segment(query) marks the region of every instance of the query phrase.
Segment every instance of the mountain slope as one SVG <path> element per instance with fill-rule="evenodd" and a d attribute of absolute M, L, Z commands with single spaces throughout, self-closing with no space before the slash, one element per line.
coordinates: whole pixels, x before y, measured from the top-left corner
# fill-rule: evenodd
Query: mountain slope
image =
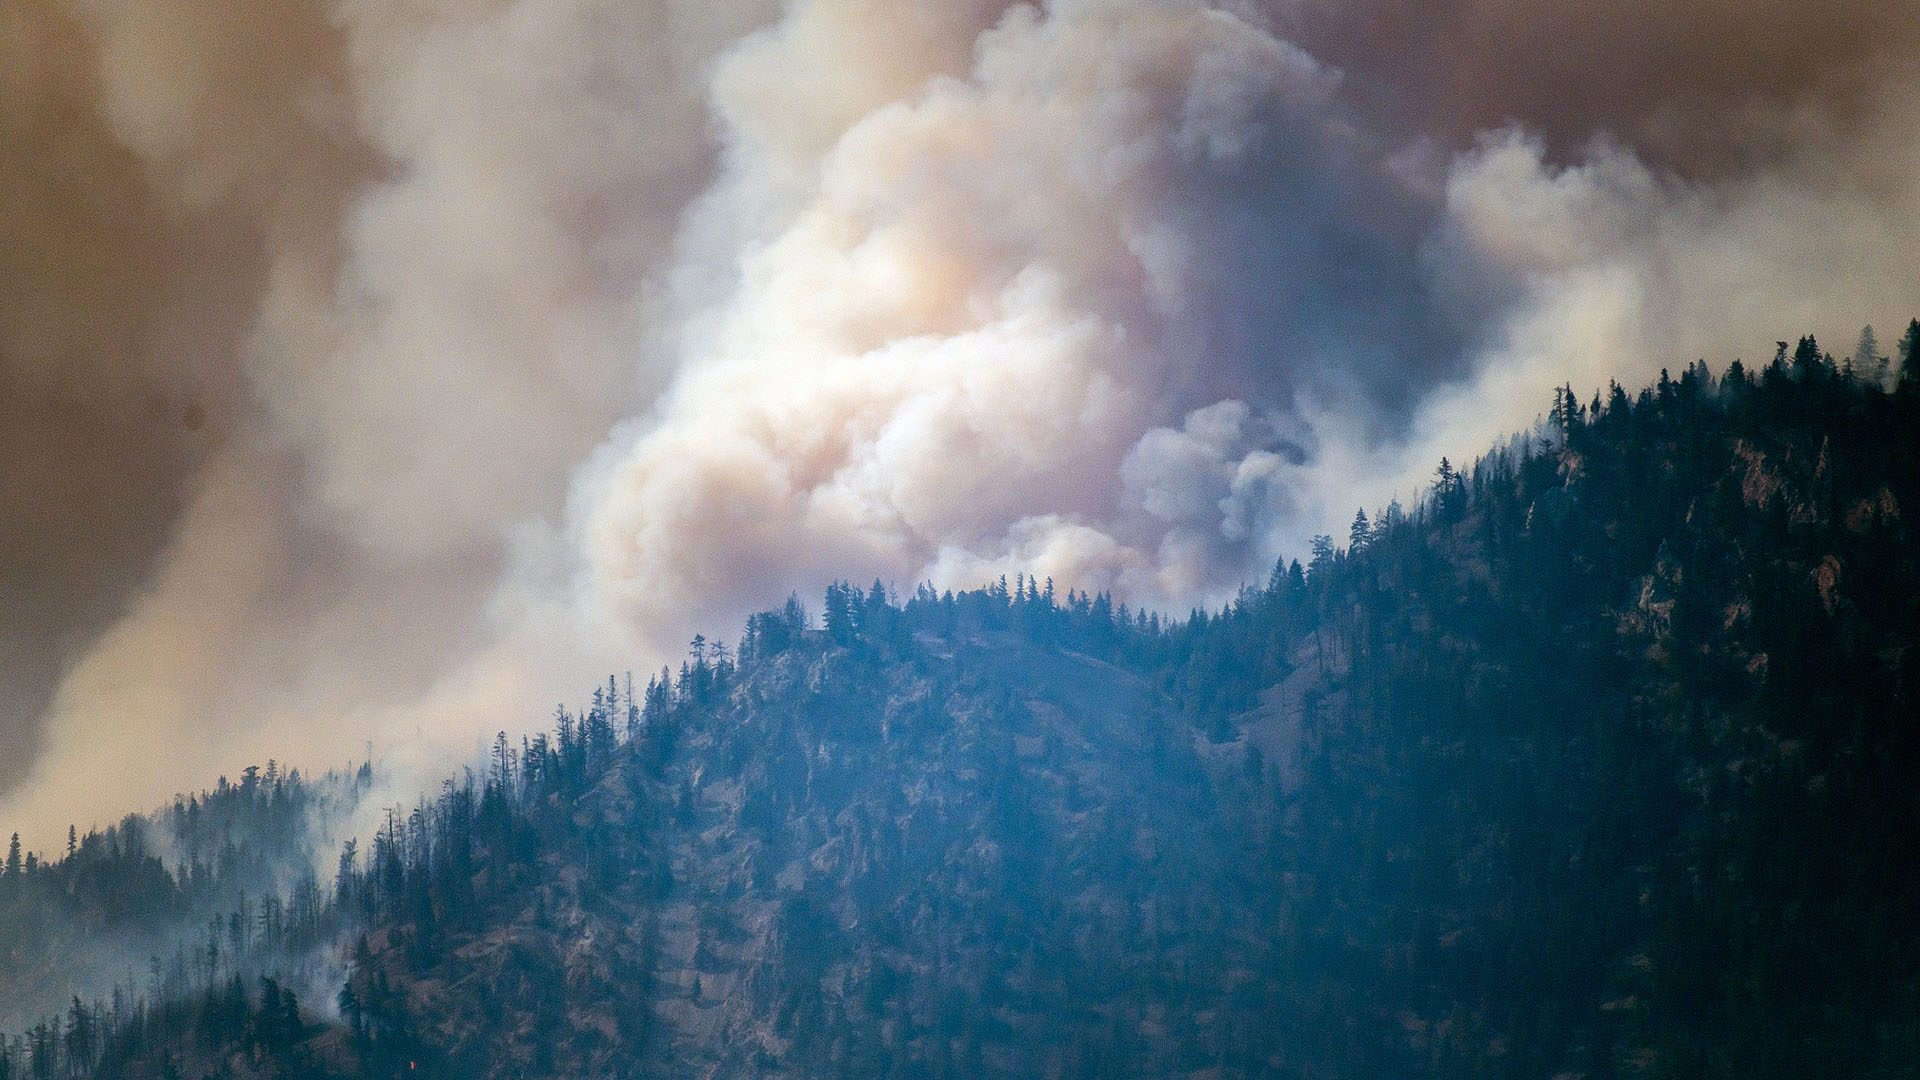
<path fill-rule="evenodd" d="M 1172 623 L 1022 579 L 959 595 L 832 587 L 818 625 L 794 604 L 753 618 L 735 653 L 697 639 L 686 663 L 639 693 L 610 684 L 548 734 L 497 743 L 491 768 L 390 821 L 363 858 L 349 852 L 325 917 L 347 927 L 339 1021 L 300 1029 L 264 1002 L 235 1038 L 201 1018 L 199 1042 L 161 1032 L 92 1066 L 95 1075 L 159 1075 L 166 1057 L 235 1075 L 769 1077 L 1906 1076 L 1920 1057 L 1920 731 L 1920 563 L 1907 517 L 1920 502 L 1920 385 L 1888 391 L 1838 368 L 1809 340 L 1757 375 L 1694 368 L 1631 397 L 1618 387 L 1589 407 L 1561 394 L 1548 428 L 1460 471 L 1443 463 L 1433 493 L 1409 513 L 1391 506 L 1219 611 Z"/>
<path fill-rule="evenodd" d="M 565 986 L 561 1048 L 544 1049 L 554 1025 L 456 1022 L 444 1033 L 462 1074 L 550 1055 L 559 1074 L 1103 1076 L 1233 1075 L 1901 1075 L 1918 1045 L 1915 827 L 1916 568 L 1902 508 L 1915 505 L 1915 397 L 1852 381 L 1807 344 L 1799 360 L 1715 383 L 1702 370 L 1586 408 L 1563 395 L 1548 445 L 1519 446 L 1448 478 L 1412 517 L 1393 512 L 1216 614 L 1160 630 L 1076 596 L 1063 607 L 1024 584 L 894 605 L 845 587 L 829 595 L 827 627 L 774 647 L 748 640 L 739 669 L 688 668 L 631 753 L 576 805 L 576 852 L 551 858 L 552 909 L 579 918 L 541 946 L 567 960 L 525 986 Z M 460 986 L 458 950 L 428 981 Z M 439 1016 L 446 1003 L 421 996 L 413 1012 Z"/>
<path fill-rule="evenodd" d="M 1272 923 L 1228 901 L 1236 824 L 1227 812 L 1255 808 L 1268 786 L 1206 762 L 1191 728 L 1163 705 L 1146 680 L 1105 662 L 1029 644 L 1002 630 L 939 648 L 914 644 L 893 660 L 863 648 L 793 648 L 734 677 L 722 701 L 669 711 L 573 805 L 569 836 L 542 858 L 526 904 L 505 924 L 446 934 L 425 964 L 391 933 L 377 938 L 357 979 L 404 987 L 408 1015 L 437 1018 L 420 1029 L 455 1075 L 515 1075 L 518 1066 L 586 1076 L 648 1068 L 712 1075 L 1046 1074 L 1068 1068 L 1106 1072 L 1120 1054 L 1159 1072 L 1194 1054 L 1218 1056 L 1233 1034 L 1198 1002 L 1219 1006 L 1261 966 Z M 1168 1027 L 1164 987 L 1185 987 L 1176 1033 L 1117 1036 Z"/>

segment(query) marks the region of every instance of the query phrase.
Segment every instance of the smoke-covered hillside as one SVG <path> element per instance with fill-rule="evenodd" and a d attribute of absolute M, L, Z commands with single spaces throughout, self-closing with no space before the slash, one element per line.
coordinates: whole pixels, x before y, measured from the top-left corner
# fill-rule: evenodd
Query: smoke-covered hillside
<path fill-rule="evenodd" d="M 249 766 L 235 784 L 222 777 L 213 790 L 178 796 L 170 807 L 148 815 L 129 814 L 116 826 L 70 834 L 63 858 L 23 850 L 17 833 L 12 836 L 0 880 L 0 1030 L 15 1035 L 56 1009 L 72 1020 L 68 999 L 112 1002 L 109 1014 L 94 1021 L 122 1018 L 138 1001 L 192 998 L 211 980 L 268 971 L 295 972 L 304 984 L 336 977 L 324 960 L 340 922 L 329 909 L 333 883 L 316 874 L 313 852 L 338 842 L 331 829 L 345 822 L 371 785 L 370 769 L 309 779 L 270 760 L 265 769 Z"/>
<path fill-rule="evenodd" d="M 542 734 L 498 740 L 492 760 L 347 852 L 300 926 L 326 929 L 345 974 L 328 999 L 288 995 L 293 968 L 190 968 L 191 986 L 72 1006 L 7 1055 L 0 1076 L 894 1077 L 1907 1076 L 1920 1056 L 1920 809 L 1911 780 L 1920 766 L 1920 566 L 1908 517 L 1920 503 L 1920 387 L 1909 365 L 1892 391 L 1804 340 L 1759 373 L 1694 366 L 1643 391 L 1559 396 L 1547 427 L 1468 466 L 1442 462 L 1427 498 L 1367 513 L 1219 611 L 1170 620 L 1022 577 L 964 594 L 835 586 L 814 615 L 797 601 L 753 618 L 733 648 L 697 639 L 684 664 L 636 689 L 616 680 Z M 80 897 L 82 844 L 73 857 L 0 878 L 0 889 Z M 145 867 L 159 896 L 182 888 L 125 830 L 88 843 Z"/>

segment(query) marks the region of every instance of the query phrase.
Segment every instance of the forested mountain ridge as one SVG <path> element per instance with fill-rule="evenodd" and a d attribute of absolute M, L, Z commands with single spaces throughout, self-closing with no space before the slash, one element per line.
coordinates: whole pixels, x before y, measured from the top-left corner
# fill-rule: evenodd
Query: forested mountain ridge
<path fill-rule="evenodd" d="M 643 689 L 612 683 L 548 734 L 497 743 L 492 764 L 345 854 L 323 907 L 349 969 L 336 1001 L 300 1009 L 277 984 L 215 979 L 180 1007 L 130 1007 L 109 1029 L 9 1057 L 0 1074 L 43 1075 L 844 1076 L 1909 1076 L 1920 1057 L 1920 732 L 1920 570 L 1909 516 L 1920 503 L 1920 402 L 1909 340 L 1902 381 L 1889 392 L 1802 342 L 1756 374 L 1695 367 L 1636 394 L 1558 395 L 1547 429 L 1460 470 L 1445 461 L 1418 506 L 1358 515 L 1344 546 L 1328 538 L 1223 609 L 1169 622 L 1022 578 L 963 595 L 832 587 L 817 626 L 797 602 L 754 618 L 734 651 L 698 639 L 685 663 Z"/>
<path fill-rule="evenodd" d="M 333 842 L 324 825 L 345 817 L 372 785 L 370 769 L 309 779 L 272 761 L 263 769 L 249 766 L 235 783 L 222 776 L 215 789 L 178 796 L 170 807 L 149 815 L 130 814 L 114 827 L 70 832 L 64 857 L 43 860 L 12 835 L 0 873 L 0 1021 L 11 1036 L 0 1077 L 27 1065 L 72 1048 L 68 1058 L 88 1062 L 101 1048 L 87 1049 L 143 1006 L 194 999 L 209 982 L 273 971 L 311 981 L 331 963 L 326 947 L 341 928 L 331 886 L 314 871 L 314 846 Z M 56 1018 L 35 1011 L 63 1002 Z"/>

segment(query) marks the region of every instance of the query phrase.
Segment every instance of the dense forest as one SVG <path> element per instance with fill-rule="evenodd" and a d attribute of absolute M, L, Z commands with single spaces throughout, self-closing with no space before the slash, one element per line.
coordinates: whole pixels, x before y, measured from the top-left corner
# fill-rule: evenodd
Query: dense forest
<path fill-rule="evenodd" d="M 193 1076 L 1238 1077 L 1690 1077 L 1911 1076 L 1920 1056 L 1920 649 L 1920 563 L 1905 516 L 1920 505 L 1920 322 L 1912 324 L 1897 379 L 1798 341 L 1757 371 L 1693 366 L 1638 392 L 1558 393 L 1542 428 L 1462 468 L 1443 459 L 1422 499 L 1356 514 L 1344 544 L 1328 536 L 1220 609 L 1170 619 L 1023 576 L 964 593 L 833 585 L 816 617 L 797 598 L 751 619 L 734 648 L 697 638 L 678 670 L 609 682 L 542 733 L 495 740 L 491 759 L 339 851 L 331 881 L 307 873 L 311 787 L 277 769 L 75 842 L 61 860 L 10 857 L 0 880 L 0 973 L 32 1001 L 72 1000 L 9 1041 L 0 1078 Z M 198 927 L 100 1003 L 26 981 L 87 935 L 148 920 Z"/>
<path fill-rule="evenodd" d="M 309 780 L 270 761 L 264 769 L 249 766 L 236 784 L 222 777 L 214 789 L 180 797 L 160 813 L 127 815 L 118 825 L 82 834 L 70 828 L 64 857 L 49 860 L 22 850 L 18 834 L 12 836 L 0 874 L 0 1018 L 14 1034 L 0 1055 L 0 1077 L 84 1075 L 126 1053 L 128 1032 L 149 1028 L 173 1035 L 190 1029 L 190 1007 L 208 988 L 258 980 L 265 971 L 311 983 L 335 977 L 327 954 L 342 925 L 330 881 L 322 881 L 311 858 L 317 844 L 332 842 L 325 825 L 345 818 L 371 786 L 371 768 Z M 34 1016 L 34 1006 L 63 1002 L 59 1015 Z"/>

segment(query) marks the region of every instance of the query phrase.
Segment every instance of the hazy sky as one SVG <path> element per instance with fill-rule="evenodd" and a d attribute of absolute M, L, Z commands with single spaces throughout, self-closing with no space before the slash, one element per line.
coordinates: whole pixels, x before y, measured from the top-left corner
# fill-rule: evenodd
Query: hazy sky
<path fill-rule="evenodd" d="M 14 0 L 0 11 L 0 820 L 41 843 L 270 757 L 324 767 L 376 747 L 430 771 L 498 728 L 524 728 L 610 670 L 657 668 L 697 630 L 732 638 L 746 614 L 839 577 L 960 587 L 1019 570 L 1174 608 L 1216 597 L 1395 494 L 1410 499 L 1440 453 L 1466 459 L 1539 414 L 1553 386 L 1635 382 L 1693 359 L 1765 358 L 1774 340 L 1811 332 L 1843 351 L 1868 321 L 1890 342 L 1920 304 L 1920 9 L 1915 0 L 1420 0 L 1066 0 L 1041 6 L 918 0 L 415 0 Z"/>

